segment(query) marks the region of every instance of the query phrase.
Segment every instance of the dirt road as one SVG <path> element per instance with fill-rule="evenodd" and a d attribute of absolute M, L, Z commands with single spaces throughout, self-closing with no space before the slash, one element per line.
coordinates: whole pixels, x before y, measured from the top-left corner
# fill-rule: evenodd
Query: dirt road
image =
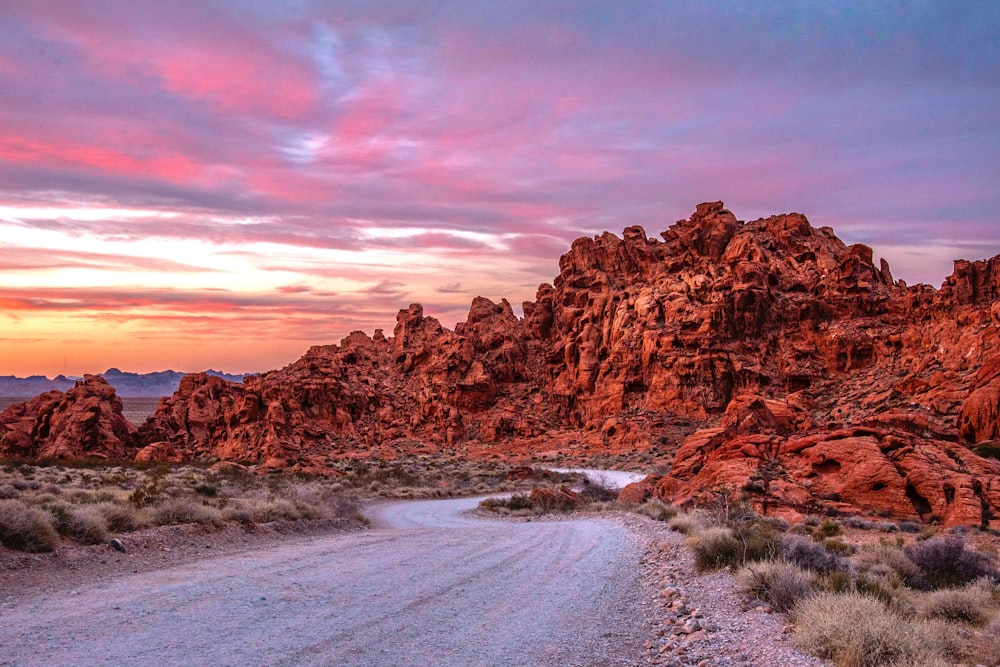
<path fill-rule="evenodd" d="M 375 529 L 361 533 L 298 540 L 267 549 L 98 582 L 74 590 L 20 599 L 0 605 L 0 665 L 418 665 L 422 666 L 644 665 L 642 644 L 648 631 L 639 576 L 639 549 L 619 524 L 606 520 L 507 522 L 476 519 L 461 514 L 478 503 L 475 499 L 388 503 L 374 509 Z"/>

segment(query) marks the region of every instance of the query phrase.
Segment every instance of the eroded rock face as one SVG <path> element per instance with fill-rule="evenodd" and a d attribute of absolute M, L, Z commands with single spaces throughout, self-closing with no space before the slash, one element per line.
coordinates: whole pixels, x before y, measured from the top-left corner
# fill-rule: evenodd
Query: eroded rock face
<path fill-rule="evenodd" d="M 679 503 L 721 492 L 744 494 L 768 512 L 871 511 L 957 523 L 984 523 L 1000 514 L 996 461 L 977 458 L 967 445 L 998 438 L 1000 260 L 960 262 L 940 290 L 895 282 L 884 259 L 876 265 L 870 247 L 843 244 L 829 228 L 815 228 L 798 212 L 742 224 L 721 202 L 700 204 L 690 219 L 677 222 L 655 239 L 638 227 L 575 241 L 552 284 L 541 285 L 519 320 L 507 303 L 476 298 L 466 321 L 450 331 L 416 305 L 400 311 L 392 338 L 354 333 L 337 346 L 315 347 L 296 363 L 236 385 L 201 376 L 192 376 L 141 430 L 144 442 L 169 441 L 186 455 L 266 464 L 267 469 L 321 469 L 330 458 L 361 452 L 382 457 L 415 452 L 469 456 L 525 457 L 542 452 L 614 453 L 644 451 L 672 471 L 632 491 Z"/>
<path fill-rule="evenodd" d="M 75 458 L 88 457 L 110 459 L 126 459 L 134 454 L 134 437 L 136 430 L 122 415 L 122 404 L 113 387 L 98 375 L 87 375 L 66 393 L 58 391 L 47 392 L 27 401 L 13 405 L 0 414 L 0 455 L 45 458 Z"/>
<path fill-rule="evenodd" d="M 999 462 L 974 455 L 973 446 L 1000 438 L 1000 256 L 986 261 L 960 261 L 940 289 L 895 281 L 885 260 L 876 263 L 870 247 L 843 244 L 829 228 L 814 228 L 803 214 L 791 213 L 743 223 L 719 202 L 709 202 L 654 238 L 638 227 L 577 240 L 560 260 L 559 275 L 516 315 L 506 301 L 473 300 L 467 319 L 450 331 L 416 304 L 400 311 L 391 337 L 354 332 L 339 344 L 313 347 L 296 363 L 234 383 L 203 375 L 189 376 L 138 432 L 144 456 L 223 460 L 255 465 L 258 470 L 328 470 L 331 460 L 345 456 L 391 457 L 414 453 L 526 461 L 547 452 L 582 455 L 644 452 L 644 459 L 671 472 L 635 491 L 681 503 L 721 493 L 744 495 L 768 512 L 858 511 L 963 523 L 1000 522 Z M 9 448 L 35 452 L 34 436 L 11 435 Z M 40 396 L 36 410 L 59 398 Z"/>

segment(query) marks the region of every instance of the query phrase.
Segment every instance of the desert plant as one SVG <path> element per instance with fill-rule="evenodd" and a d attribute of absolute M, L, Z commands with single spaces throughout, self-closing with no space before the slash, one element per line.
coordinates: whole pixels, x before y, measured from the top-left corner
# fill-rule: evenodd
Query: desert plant
<path fill-rule="evenodd" d="M 689 535 L 696 533 L 705 527 L 707 521 L 703 514 L 696 512 L 681 512 L 668 520 L 668 527 L 672 530 Z"/>
<path fill-rule="evenodd" d="M 649 500 L 634 509 L 635 512 L 642 514 L 656 521 L 667 521 L 673 518 L 679 514 L 680 510 L 673 506 L 669 506 L 657 500 Z"/>
<path fill-rule="evenodd" d="M 619 494 L 619 490 L 603 481 L 592 481 L 586 477 L 579 495 L 584 502 L 608 502 L 617 500 Z"/>
<path fill-rule="evenodd" d="M 839 523 L 830 519 L 826 519 L 815 531 L 815 535 L 820 538 L 827 538 L 839 536 L 843 533 L 843 530 Z"/>
<path fill-rule="evenodd" d="M 108 530 L 114 533 L 127 532 L 134 530 L 138 527 L 138 522 L 135 509 L 131 506 L 112 502 L 103 502 L 92 506 L 101 513 L 106 523 Z"/>
<path fill-rule="evenodd" d="M 173 498 L 164 501 L 153 507 L 153 520 L 158 525 L 170 525 L 190 523 L 207 524 L 219 524 L 221 520 L 221 513 L 216 509 L 191 499 Z"/>
<path fill-rule="evenodd" d="M 43 552 L 53 550 L 59 543 L 59 536 L 53 524 L 52 516 L 44 510 L 30 506 L 17 499 L 2 499 L 0 503 L 0 543 L 9 548 L 29 552 Z"/>
<path fill-rule="evenodd" d="M 786 560 L 806 569 L 821 573 L 826 573 L 834 571 L 842 571 L 847 569 L 847 563 L 839 554 L 830 551 L 822 545 L 805 538 L 793 535 L 785 535 L 781 541 L 781 553 Z"/>
<path fill-rule="evenodd" d="M 874 598 L 853 592 L 843 593 L 822 593 L 805 598 L 794 607 L 792 615 L 795 623 L 795 641 L 804 650 L 818 657 L 831 660 L 840 667 L 870 667 L 937 657 L 940 651 L 930 638 L 920 631 L 919 626 Z"/>
<path fill-rule="evenodd" d="M 749 516 L 731 526 L 735 537 L 740 544 L 740 550 L 734 566 L 748 562 L 774 559 L 781 555 L 781 544 L 782 536 L 778 525 L 774 520 L 757 516 Z"/>
<path fill-rule="evenodd" d="M 763 561 L 755 563 L 751 563 L 737 572 L 736 579 L 741 592 L 748 597 L 763 600 L 779 611 L 789 611 L 798 601 L 813 592 L 812 575 L 794 564 L 784 561 Z"/>
<path fill-rule="evenodd" d="M 965 623 L 977 626 L 985 626 L 991 619 L 994 606 L 990 591 L 986 586 L 974 584 L 960 589 L 945 589 L 931 592 L 922 599 L 918 607 L 918 613 L 923 618 L 936 618 L 948 621 Z"/>
<path fill-rule="evenodd" d="M 1000 580 L 1000 573 L 983 554 L 967 549 L 963 540 L 959 537 L 943 537 L 916 543 L 905 548 L 905 552 L 908 558 L 919 567 L 924 579 L 931 588 L 938 588 L 960 586 L 981 577 L 985 577 L 995 580 Z"/>
<path fill-rule="evenodd" d="M 872 578 L 880 579 L 895 585 L 905 584 L 916 588 L 927 587 L 920 568 L 907 557 L 903 548 L 886 543 L 865 545 L 854 559 L 858 571 L 867 575 Z"/>
<path fill-rule="evenodd" d="M 506 507 L 511 510 L 524 510 L 533 508 L 533 504 L 530 498 L 527 494 L 513 494 L 506 502 Z"/>
<path fill-rule="evenodd" d="M 733 533 L 732 529 L 725 527 L 709 527 L 701 530 L 690 540 L 689 544 L 693 552 L 696 567 L 702 571 L 722 568 L 736 564 L 742 546 Z"/>
<path fill-rule="evenodd" d="M 100 544 L 108 540 L 108 526 L 103 514 L 95 505 L 69 506 L 59 527 L 61 533 L 74 538 L 85 544 Z"/>

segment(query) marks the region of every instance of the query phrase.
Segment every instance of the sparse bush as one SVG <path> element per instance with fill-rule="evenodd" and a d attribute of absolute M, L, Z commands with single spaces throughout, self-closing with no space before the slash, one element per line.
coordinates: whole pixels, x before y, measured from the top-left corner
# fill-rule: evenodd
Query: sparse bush
<path fill-rule="evenodd" d="M 95 505 L 69 506 L 60 525 L 60 532 L 76 539 L 83 544 L 101 544 L 108 540 L 108 527 L 102 511 Z"/>
<path fill-rule="evenodd" d="M 955 537 L 945 537 L 928 540 L 908 546 L 905 550 L 907 557 L 920 568 L 923 577 L 932 588 L 940 588 L 963 585 L 981 577 L 987 577 L 994 580 L 1000 580 L 1000 572 L 990 562 L 986 556 L 966 548 L 963 539 Z"/>
<path fill-rule="evenodd" d="M 29 552 L 41 552 L 52 551 L 59 543 L 59 536 L 54 526 L 51 515 L 47 512 L 14 499 L 2 499 L 0 503 L 0 543 L 9 548 Z"/>
<path fill-rule="evenodd" d="M 820 538 L 827 538 L 839 536 L 844 532 L 840 524 L 830 519 L 826 519 L 816 530 L 815 535 Z"/>
<path fill-rule="evenodd" d="M 696 566 L 699 570 L 710 570 L 722 568 L 736 564 L 741 548 L 740 542 L 736 538 L 731 529 L 726 527 L 712 527 L 702 529 L 691 539 L 689 543 L 693 552 Z"/>
<path fill-rule="evenodd" d="M 702 514 L 695 512 L 681 512 L 668 520 L 668 527 L 672 530 L 689 535 L 693 534 L 703 529 L 707 522 L 705 518 Z"/>
<path fill-rule="evenodd" d="M 507 508 L 511 510 L 521 510 L 532 509 L 533 504 L 530 498 L 527 494 L 513 494 L 506 502 Z"/>
<path fill-rule="evenodd" d="M 919 615 L 923 618 L 935 618 L 955 622 L 960 622 L 978 626 L 984 626 L 991 620 L 993 608 L 993 601 L 989 590 L 983 586 L 972 585 L 961 589 L 945 589 L 932 592 L 922 599 L 918 608 Z"/>
<path fill-rule="evenodd" d="M 740 544 L 740 550 L 736 561 L 733 566 L 741 565 L 748 562 L 767 560 L 772 560 L 780 556 L 782 535 L 777 524 L 771 519 L 759 517 L 752 517 L 737 523 L 732 526 L 734 536 Z"/>
<path fill-rule="evenodd" d="M 579 494 L 581 499 L 585 502 L 608 502 L 617 500 L 619 493 L 619 489 L 602 482 L 593 482 L 588 479 L 583 480 L 585 481 Z"/>
<path fill-rule="evenodd" d="M 837 537 L 835 538 L 829 538 L 823 541 L 823 546 L 827 551 L 844 556 L 851 556 L 856 552 L 856 548 L 842 539 L 842 538 Z"/>
<path fill-rule="evenodd" d="M 789 611 L 798 601 L 813 591 L 812 576 L 806 571 L 792 563 L 784 561 L 763 561 L 755 563 L 751 563 L 737 572 L 736 579 L 742 593 L 752 599 L 759 599 L 769 603 L 777 611 Z"/>
<path fill-rule="evenodd" d="M 821 573 L 827 573 L 835 571 L 843 571 L 847 569 L 847 563 L 839 554 L 830 551 L 822 545 L 801 537 L 787 534 L 781 541 L 781 553 L 786 560 L 806 569 Z"/>
<path fill-rule="evenodd" d="M 201 483 L 194 486 L 195 493 L 208 497 L 213 498 L 217 496 L 220 488 L 217 485 L 209 483 Z"/>
<path fill-rule="evenodd" d="M 915 534 L 920 533 L 923 528 L 919 523 L 911 521 L 902 521 L 897 523 L 897 526 L 900 532 L 911 534 Z"/>
<path fill-rule="evenodd" d="M 896 586 L 903 584 L 918 588 L 927 587 L 920 569 L 907 556 L 902 548 L 888 544 L 874 544 L 863 547 L 855 559 L 855 563 L 858 571 L 866 574 L 871 578 L 879 579 Z"/>
<path fill-rule="evenodd" d="M 654 520 L 663 522 L 671 519 L 679 514 L 680 510 L 673 506 L 669 506 L 657 500 L 649 500 L 633 510 Z"/>
<path fill-rule="evenodd" d="M 870 530 L 874 528 L 874 525 L 872 521 L 856 516 L 852 516 L 844 519 L 844 523 L 849 527 L 861 530 Z"/>
<path fill-rule="evenodd" d="M 792 609 L 795 623 L 795 641 L 804 650 L 818 657 L 830 660 L 840 667 L 873 667 L 908 661 L 931 659 L 939 655 L 940 650 L 925 633 L 920 632 L 919 626 L 875 599 L 865 595 L 852 593 L 821 593 L 804 599 Z"/>
<path fill-rule="evenodd" d="M 109 502 L 103 502 L 94 506 L 103 516 L 109 530 L 114 533 L 129 532 L 135 530 L 138 526 L 136 512 L 133 507 L 119 503 Z"/>
<path fill-rule="evenodd" d="M 219 511 L 213 507 L 207 506 L 192 499 L 171 498 L 162 502 L 153 508 L 153 519 L 156 525 L 170 525 L 192 523 L 218 525 L 221 521 L 221 516 Z"/>

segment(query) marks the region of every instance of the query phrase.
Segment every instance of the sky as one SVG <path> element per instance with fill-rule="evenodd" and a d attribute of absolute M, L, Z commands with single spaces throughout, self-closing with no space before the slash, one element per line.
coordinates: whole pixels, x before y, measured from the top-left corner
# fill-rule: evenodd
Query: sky
<path fill-rule="evenodd" d="M 722 200 L 742 220 L 798 210 L 816 226 L 830 225 L 845 242 L 869 244 L 905 281 L 941 285 L 956 258 L 983 259 L 1000 253 L 1000 5 L 990 1 L 773 2 L 409 0 L 404 2 L 210 1 L 138 2 L 2 0 L 0 30 L 0 375 L 79 374 L 107 369 L 253 372 L 284 366 L 315 344 L 335 343 L 353 330 L 392 332 L 397 311 L 416 301 L 448 327 L 464 319 L 473 297 L 507 298 L 516 308 L 558 273 L 558 259 L 576 237 L 640 225 L 654 236 L 704 201 Z"/>

